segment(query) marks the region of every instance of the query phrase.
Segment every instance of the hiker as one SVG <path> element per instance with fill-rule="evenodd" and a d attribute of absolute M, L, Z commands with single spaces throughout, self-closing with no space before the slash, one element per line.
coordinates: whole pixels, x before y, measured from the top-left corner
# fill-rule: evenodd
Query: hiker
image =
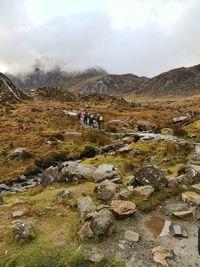
<path fill-rule="evenodd" d="M 84 118 L 84 124 L 87 124 L 88 122 L 88 112 L 86 110 Z"/>
<path fill-rule="evenodd" d="M 91 113 L 89 116 L 89 126 L 92 127 L 93 127 L 94 117 L 93 113 L 92 115 Z"/>
<path fill-rule="evenodd" d="M 77 117 L 79 121 L 81 118 L 81 113 L 80 110 L 77 114 Z"/>
<path fill-rule="evenodd" d="M 102 115 L 100 114 L 97 115 L 97 122 L 99 131 L 100 130 L 102 125 L 103 125 L 104 121 L 104 119 Z"/>

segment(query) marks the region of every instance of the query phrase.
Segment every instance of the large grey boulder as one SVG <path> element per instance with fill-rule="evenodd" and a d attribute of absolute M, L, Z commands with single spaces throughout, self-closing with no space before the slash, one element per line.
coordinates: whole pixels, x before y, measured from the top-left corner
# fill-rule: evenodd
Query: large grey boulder
<path fill-rule="evenodd" d="M 109 164 L 103 164 L 99 166 L 96 170 L 93 175 L 93 178 L 95 182 L 101 182 L 107 179 L 111 179 L 115 177 L 118 173 L 118 169 L 113 166 L 115 165 Z"/>
<path fill-rule="evenodd" d="M 189 165 L 182 169 L 182 174 L 179 176 L 177 178 L 178 183 L 181 183 L 192 184 L 192 183 L 200 181 L 200 166 L 196 165 Z"/>
<path fill-rule="evenodd" d="M 21 222 L 14 224 L 12 228 L 13 238 L 16 240 L 22 240 L 20 239 L 27 240 L 31 240 L 35 238 L 35 236 L 34 225 L 32 221 L 24 221 L 26 222 Z"/>
<path fill-rule="evenodd" d="M 168 184 L 168 182 L 165 175 L 165 171 L 164 171 L 153 166 L 144 166 L 136 172 L 134 179 L 129 183 L 132 185 L 139 185 L 143 186 L 147 185 L 151 185 L 154 189 L 158 189 Z"/>
<path fill-rule="evenodd" d="M 70 161 L 62 164 L 60 168 L 61 169 L 56 179 L 57 182 L 68 182 L 77 181 L 83 179 L 88 179 L 92 178 L 94 171 L 95 173 L 95 168 L 81 163 Z"/>
<path fill-rule="evenodd" d="M 92 230 L 95 235 L 100 236 L 106 235 L 113 230 L 113 216 L 112 212 L 107 209 L 103 209 L 98 212 L 95 212 L 95 213 L 92 218 L 90 226 Z"/>
<path fill-rule="evenodd" d="M 114 183 L 109 180 L 106 180 L 97 185 L 97 187 L 95 189 L 96 194 L 98 199 L 105 200 L 109 200 L 113 198 L 117 191 L 118 186 Z"/>
<path fill-rule="evenodd" d="M 86 197 L 82 197 L 77 200 L 77 203 L 80 214 L 81 220 L 84 221 L 84 220 L 89 213 L 96 211 L 96 207 L 91 198 L 92 197 L 87 196 Z"/>
<path fill-rule="evenodd" d="M 42 184 L 40 185 L 47 186 L 52 185 L 54 183 L 57 176 L 59 172 L 58 169 L 58 167 L 55 167 L 51 166 L 45 170 L 44 171 L 42 174 L 40 183 Z"/>

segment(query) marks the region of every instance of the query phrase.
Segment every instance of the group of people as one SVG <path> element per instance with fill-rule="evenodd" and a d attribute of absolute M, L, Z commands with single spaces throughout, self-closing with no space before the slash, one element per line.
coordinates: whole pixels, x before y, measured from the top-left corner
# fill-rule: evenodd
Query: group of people
<path fill-rule="evenodd" d="M 96 122 L 99 130 L 103 127 L 104 123 L 104 119 L 102 115 L 100 114 L 95 115 L 91 113 L 89 113 L 86 111 L 79 111 L 77 114 L 78 119 L 83 123 L 90 126 L 90 127 L 94 127 L 95 122 Z"/>

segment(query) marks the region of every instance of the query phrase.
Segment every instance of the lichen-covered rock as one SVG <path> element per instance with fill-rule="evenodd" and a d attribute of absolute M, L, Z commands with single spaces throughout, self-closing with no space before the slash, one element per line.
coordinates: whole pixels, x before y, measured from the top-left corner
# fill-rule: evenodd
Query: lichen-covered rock
<path fill-rule="evenodd" d="M 55 167 L 51 166 L 45 170 L 44 171 L 42 174 L 40 183 L 42 184 L 40 185 L 47 186 L 52 185 L 55 181 L 56 178 L 58 174 L 58 167 Z"/>
<path fill-rule="evenodd" d="M 73 198 L 74 194 L 73 192 L 66 190 L 62 190 L 57 193 L 56 198 L 57 203 L 62 204 L 67 204 L 68 200 L 72 198 Z"/>
<path fill-rule="evenodd" d="M 168 184 L 168 182 L 166 178 L 165 171 L 157 168 L 153 166 L 144 166 L 136 172 L 134 179 L 129 183 L 135 185 L 139 185 L 143 186 L 150 185 L 155 189 L 158 189 Z"/>
<path fill-rule="evenodd" d="M 111 179 L 115 177 L 118 173 L 118 169 L 113 166 L 115 165 L 109 164 L 103 164 L 99 166 L 96 170 L 93 175 L 93 178 L 95 182 L 101 182 L 107 179 Z"/>
<path fill-rule="evenodd" d="M 90 226 L 95 235 L 99 236 L 108 235 L 111 229 L 113 230 L 113 216 L 112 212 L 107 209 L 103 209 L 98 212 L 95 212 L 92 218 Z"/>
<path fill-rule="evenodd" d="M 26 150 L 25 148 L 16 148 L 9 157 L 11 159 L 9 160 L 20 159 L 27 157 L 29 156 L 27 155 L 30 155 Z"/>
<path fill-rule="evenodd" d="M 98 199 L 105 200 L 109 200 L 113 198 L 117 190 L 117 185 L 109 180 L 106 180 L 97 185 L 97 187 L 95 189 L 96 194 Z"/>
<path fill-rule="evenodd" d="M 91 198 L 92 197 L 87 196 L 86 197 L 82 197 L 77 200 L 77 203 L 80 214 L 81 220 L 84 221 L 84 220 L 88 214 L 95 211 L 96 209 L 96 207 Z"/>
<path fill-rule="evenodd" d="M 90 226 L 90 222 L 86 222 L 86 223 L 82 225 L 82 226 L 78 232 L 78 236 L 79 235 L 81 239 L 88 238 L 92 238 L 94 235 L 93 231 L 92 231 Z"/>
<path fill-rule="evenodd" d="M 190 165 L 185 167 L 181 169 L 182 174 L 176 178 L 179 184 L 180 183 L 192 184 L 192 183 L 200 181 L 200 166 L 196 165 Z"/>
<path fill-rule="evenodd" d="M 31 240 L 35 238 L 35 236 L 34 225 L 32 221 L 24 221 L 26 222 L 21 222 L 14 224 L 12 228 L 13 238 L 16 240 Z"/>
<path fill-rule="evenodd" d="M 152 251 L 154 255 L 154 261 L 161 264 L 162 266 L 167 267 L 168 265 L 168 263 L 166 259 L 171 258 L 175 257 L 174 256 L 174 254 L 173 250 L 167 248 L 162 246 L 157 246 L 159 247 L 154 247 L 152 250 Z"/>

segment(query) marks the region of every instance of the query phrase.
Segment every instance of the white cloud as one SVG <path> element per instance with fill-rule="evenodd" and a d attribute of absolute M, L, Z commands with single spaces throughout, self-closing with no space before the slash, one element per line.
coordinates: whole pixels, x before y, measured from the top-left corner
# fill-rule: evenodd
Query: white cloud
<path fill-rule="evenodd" d="M 96 1 L 87 0 L 71 1 L 58 0 L 54 2 L 53 0 L 21 0 L 18 6 L 18 0 L 1 0 L 0 19 L 0 70 L 7 67 L 9 71 L 25 71 L 29 69 L 36 58 L 42 58 L 48 67 L 54 64 L 60 64 L 69 70 L 82 69 L 94 66 L 101 66 L 111 73 L 122 73 L 131 72 L 140 75 L 151 76 L 174 67 L 186 66 L 200 63 L 199 43 L 200 39 L 200 4 L 198 0 L 165 0 L 126 0 L 122 1 L 118 0 Z M 76 10 L 77 2 L 79 4 Z"/>

